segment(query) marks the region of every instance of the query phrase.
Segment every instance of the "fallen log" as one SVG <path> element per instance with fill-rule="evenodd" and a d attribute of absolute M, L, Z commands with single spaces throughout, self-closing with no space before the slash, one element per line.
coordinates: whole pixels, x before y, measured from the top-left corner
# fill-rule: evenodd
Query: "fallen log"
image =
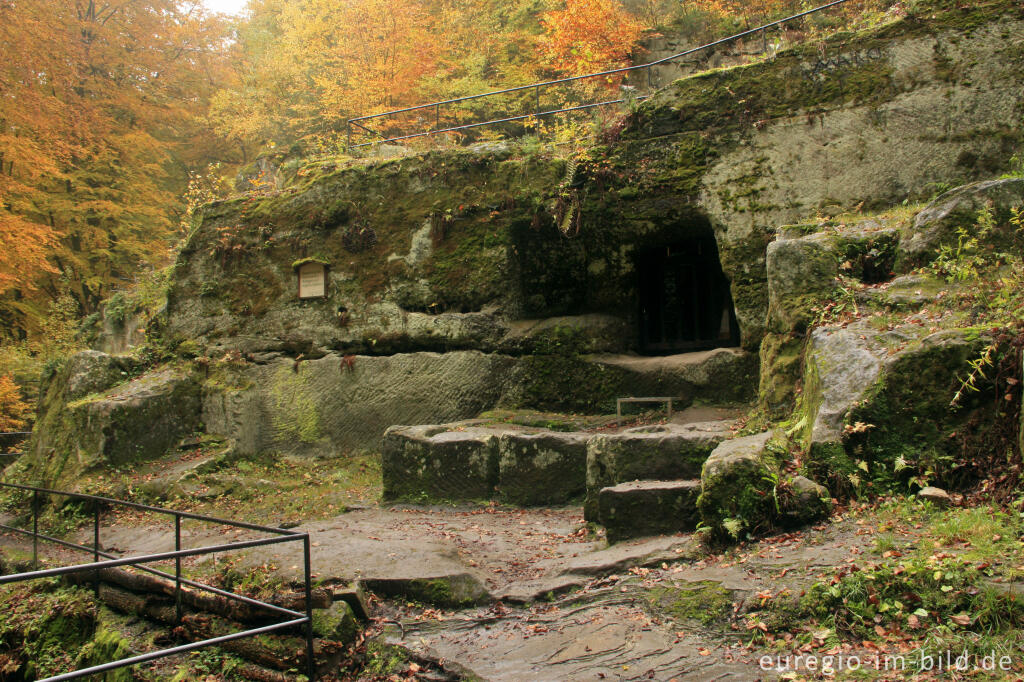
<path fill-rule="evenodd" d="M 171 626 L 175 635 L 184 641 L 197 642 L 244 630 L 246 626 L 217 615 L 202 613 L 186 613 L 180 624 L 176 622 L 176 610 L 173 602 L 161 595 L 142 595 L 117 586 L 101 582 L 98 593 L 99 600 L 115 610 Z M 306 670 L 306 642 L 303 636 L 270 633 L 258 636 L 229 641 L 217 646 L 263 669 L 254 679 L 274 682 L 291 679 L 274 671 Z M 345 649 L 342 643 L 314 639 L 314 656 L 318 669 L 322 671 L 337 665 Z"/>
<path fill-rule="evenodd" d="M 281 614 L 219 595 L 184 585 L 181 591 L 182 605 L 197 610 L 216 614 L 244 623 L 267 623 L 281 619 Z M 153 595 L 162 595 L 173 599 L 175 586 L 174 581 L 147 573 L 131 571 L 119 568 L 109 568 L 98 571 L 100 582 L 113 584 L 135 592 Z M 280 593 L 261 600 L 271 604 L 302 613 L 305 611 L 305 595 L 301 593 Z M 327 588 L 319 588 L 312 591 L 312 604 L 315 609 L 329 609 L 333 601 L 333 592 Z M 82 573 L 69 575 L 69 580 L 76 584 L 88 584 L 94 581 L 95 572 Z"/>

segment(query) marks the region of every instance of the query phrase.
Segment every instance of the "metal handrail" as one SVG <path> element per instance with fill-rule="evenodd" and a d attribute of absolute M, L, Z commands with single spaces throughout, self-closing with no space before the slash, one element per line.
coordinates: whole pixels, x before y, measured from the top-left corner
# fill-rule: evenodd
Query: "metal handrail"
<path fill-rule="evenodd" d="M 182 618 L 182 586 L 185 585 L 289 617 L 287 621 L 118 660 L 48 678 L 40 682 L 55 682 L 73 679 L 171 656 L 242 638 L 298 626 L 305 625 L 307 675 L 314 681 L 316 672 L 313 646 L 311 561 L 310 539 L 307 533 L 178 511 L 105 497 L 39 487 L 0 482 L 1 487 L 32 493 L 32 531 L 0 523 L 1 529 L 33 537 L 33 571 L 0 577 L 0 585 L 28 580 L 67 575 L 84 572 L 93 572 L 94 590 L 99 591 L 99 570 L 107 568 L 130 566 L 174 581 L 175 616 L 179 623 Z M 304 570 L 305 614 L 190 580 L 182 576 L 181 562 L 183 558 L 233 550 L 299 541 L 303 544 Z M 173 516 L 175 520 L 175 551 L 129 557 L 118 557 L 100 549 L 100 504 L 120 506 Z M 40 533 L 38 526 L 41 494 L 62 496 L 93 502 L 93 543 L 91 547 L 74 543 Z M 189 549 L 181 549 L 181 522 L 183 518 L 272 534 L 278 536 Z M 38 570 L 38 545 L 39 539 L 94 555 L 92 563 Z M 171 560 L 175 560 L 175 572 L 171 574 L 142 564 Z"/>
<path fill-rule="evenodd" d="M 851 0 L 834 0 L 826 4 L 672 55 L 644 64 L 542 82 L 397 109 L 377 114 L 366 115 L 348 119 L 346 123 L 346 151 L 367 146 L 444 133 L 524 119 L 564 113 L 629 101 L 625 99 L 614 100 L 573 107 L 540 111 L 540 88 L 646 69 L 648 87 L 652 88 L 651 69 L 656 66 L 742 39 L 846 3 Z M 534 90 L 537 111 L 528 114 L 444 128 L 440 128 L 440 107 L 447 105 L 518 92 Z M 362 124 L 360 122 L 434 108 L 436 127 L 431 130 L 352 145 L 353 126 L 383 138 L 382 134 Z M 633 101 L 647 99 L 650 95 L 632 97 Z"/>

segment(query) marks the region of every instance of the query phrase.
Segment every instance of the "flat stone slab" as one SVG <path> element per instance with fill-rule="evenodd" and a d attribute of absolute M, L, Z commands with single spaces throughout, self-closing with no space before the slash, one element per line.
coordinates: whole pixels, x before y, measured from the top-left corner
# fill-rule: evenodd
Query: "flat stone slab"
<path fill-rule="evenodd" d="M 461 670 L 488 682 L 520 682 L 527 680 L 589 682 L 596 680 L 750 680 L 757 674 L 757 664 L 752 655 L 730 663 L 707 651 L 707 642 L 658 621 L 645 609 L 642 600 L 610 590 L 582 604 L 569 601 L 527 609 L 498 609 L 458 614 L 457 618 L 435 621 L 404 622 L 402 628 L 388 628 L 383 638 L 389 643 L 402 645 L 434 660 L 456 662 Z"/>
<path fill-rule="evenodd" d="M 545 571 L 540 578 L 530 581 L 521 581 L 511 584 L 496 594 L 500 601 L 512 603 L 530 603 L 577 588 L 598 577 L 627 572 L 630 568 L 656 566 L 663 563 L 690 560 L 700 555 L 700 544 L 691 536 L 675 535 L 633 539 L 593 551 L 573 555 L 558 563 L 547 561 L 541 564 Z"/>
<path fill-rule="evenodd" d="M 633 481 L 602 489 L 598 494 L 598 513 L 601 524 L 606 528 L 608 541 L 613 543 L 632 538 L 692 531 L 696 529 L 700 519 L 697 508 L 697 499 L 701 490 L 700 480 L 679 480 L 675 481 Z"/>

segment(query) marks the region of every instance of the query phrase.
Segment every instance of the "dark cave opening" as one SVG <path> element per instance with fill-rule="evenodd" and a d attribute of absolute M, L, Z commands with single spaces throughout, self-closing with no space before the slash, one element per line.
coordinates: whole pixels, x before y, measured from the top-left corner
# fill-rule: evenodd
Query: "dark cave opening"
<path fill-rule="evenodd" d="M 639 310 L 638 317 L 640 352 L 650 355 L 661 355 L 739 346 L 740 336 L 728 280 L 723 273 L 714 236 L 707 233 L 641 252 L 637 258 Z"/>

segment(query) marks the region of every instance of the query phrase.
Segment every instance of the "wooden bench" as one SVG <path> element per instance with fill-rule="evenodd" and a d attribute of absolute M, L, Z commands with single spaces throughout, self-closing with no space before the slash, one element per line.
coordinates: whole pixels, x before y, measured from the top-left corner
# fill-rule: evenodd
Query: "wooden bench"
<path fill-rule="evenodd" d="M 673 411 L 673 405 L 675 398 L 671 397 L 628 397 L 626 398 L 618 398 L 616 401 L 616 411 L 617 423 L 621 423 L 622 419 L 622 405 L 625 403 L 667 403 L 667 417 L 671 418 Z"/>

